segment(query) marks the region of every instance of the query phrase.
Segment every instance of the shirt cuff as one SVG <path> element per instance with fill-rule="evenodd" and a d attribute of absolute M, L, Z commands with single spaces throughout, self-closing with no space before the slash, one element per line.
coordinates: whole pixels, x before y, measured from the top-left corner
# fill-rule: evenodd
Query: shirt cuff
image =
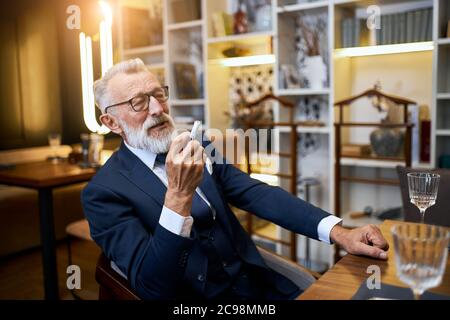
<path fill-rule="evenodd" d="M 190 237 L 190 235 L 193 223 L 193 219 L 192 216 L 184 217 L 181 215 L 170 209 L 165 206 L 164 205 L 159 220 L 159 224 L 167 230 L 177 235 L 184 237 Z"/>
<path fill-rule="evenodd" d="M 332 228 L 337 224 L 338 224 L 342 223 L 342 219 L 339 218 L 333 215 L 329 215 L 321 220 L 319 223 L 317 228 L 318 232 L 318 236 L 320 241 L 325 242 L 329 244 L 333 244 L 331 242 L 330 235 Z"/>

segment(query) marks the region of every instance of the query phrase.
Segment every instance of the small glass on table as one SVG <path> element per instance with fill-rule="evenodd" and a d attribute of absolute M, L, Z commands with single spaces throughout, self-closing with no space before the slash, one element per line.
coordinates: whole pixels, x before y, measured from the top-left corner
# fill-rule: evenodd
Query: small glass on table
<path fill-rule="evenodd" d="M 425 212 L 427 209 L 435 204 L 437 196 L 440 177 L 439 174 L 422 172 L 416 172 L 412 173 L 407 174 L 408 181 L 409 195 L 411 203 L 418 207 L 420 211 L 421 217 L 421 223 L 424 223 Z"/>
<path fill-rule="evenodd" d="M 450 231 L 444 227 L 422 224 L 403 224 L 395 225 L 391 230 L 393 237 L 397 275 L 400 280 L 406 284 L 412 289 L 415 299 L 418 300 L 425 290 L 439 286 L 441 284 L 447 262 L 448 248 L 450 237 Z"/>
<path fill-rule="evenodd" d="M 57 163 L 60 162 L 63 158 L 58 155 L 58 150 L 61 144 L 61 134 L 59 133 L 49 133 L 48 136 L 48 141 L 51 151 L 51 155 L 47 159 L 53 163 Z"/>

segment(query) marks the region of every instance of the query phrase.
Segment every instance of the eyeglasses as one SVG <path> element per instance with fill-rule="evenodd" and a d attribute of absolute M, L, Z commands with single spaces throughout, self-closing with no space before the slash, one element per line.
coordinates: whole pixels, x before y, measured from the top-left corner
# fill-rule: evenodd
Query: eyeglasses
<path fill-rule="evenodd" d="M 167 102 L 169 98 L 169 86 L 164 86 L 162 87 L 156 88 L 152 91 L 148 93 L 139 94 L 136 96 L 126 101 L 120 102 L 106 107 L 104 112 L 106 113 L 109 108 L 117 106 L 128 103 L 135 112 L 139 112 L 143 111 L 148 110 L 149 107 L 150 97 L 154 97 L 158 102 L 163 103 Z"/>

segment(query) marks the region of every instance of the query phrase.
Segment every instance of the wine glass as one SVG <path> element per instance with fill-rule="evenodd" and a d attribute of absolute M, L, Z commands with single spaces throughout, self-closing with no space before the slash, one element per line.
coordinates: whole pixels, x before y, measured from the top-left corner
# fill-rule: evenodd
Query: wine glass
<path fill-rule="evenodd" d="M 445 228 L 437 226 L 421 224 L 402 224 L 393 226 L 391 231 L 393 236 L 397 274 L 398 278 L 412 289 L 415 299 L 418 300 L 423 292 L 429 289 L 440 285 L 444 274 L 447 261 L 448 247 L 450 236 L 450 232 Z"/>
<path fill-rule="evenodd" d="M 421 223 L 424 223 L 424 217 L 426 209 L 434 205 L 437 197 L 439 182 L 440 178 L 439 174 L 419 172 L 413 173 L 407 173 L 408 180 L 409 194 L 411 203 L 418 207 L 420 211 L 421 215 Z"/>

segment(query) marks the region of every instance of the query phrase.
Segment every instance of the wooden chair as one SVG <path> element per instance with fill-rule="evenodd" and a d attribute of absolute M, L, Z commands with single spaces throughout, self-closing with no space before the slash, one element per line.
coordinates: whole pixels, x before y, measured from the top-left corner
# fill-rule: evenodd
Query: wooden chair
<path fill-rule="evenodd" d="M 128 281 L 111 267 L 111 262 L 102 253 L 98 260 L 96 271 L 96 279 L 100 287 L 99 292 L 99 300 L 140 300 L 139 296 L 130 287 Z M 284 275 L 296 284 L 303 291 L 307 289 L 310 285 L 314 283 L 317 278 L 305 268 L 285 258 L 265 249 L 258 247 L 258 249 L 266 263 L 273 270 Z"/>

